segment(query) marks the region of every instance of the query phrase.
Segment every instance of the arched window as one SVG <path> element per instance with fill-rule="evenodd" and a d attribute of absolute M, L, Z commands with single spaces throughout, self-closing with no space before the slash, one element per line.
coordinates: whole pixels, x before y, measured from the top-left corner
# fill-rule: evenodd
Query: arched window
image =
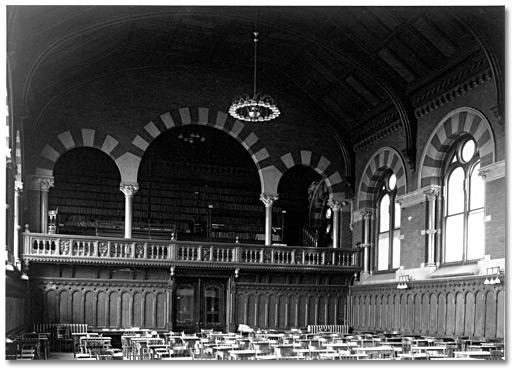
<path fill-rule="evenodd" d="M 400 211 L 400 207 L 396 200 L 396 194 L 397 190 L 396 185 L 397 179 L 393 173 L 389 173 L 384 176 L 379 189 L 377 211 L 377 230 L 376 267 L 377 271 L 382 271 L 394 269 L 400 267 L 400 226 L 401 220 Z"/>
<path fill-rule="evenodd" d="M 463 136 L 455 145 L 449 155 L 448 162 L 445 168 L 444 179 L 445 186 L 444 195 L 444 262 L 461 262 L 483 258 L 485 252 L 484 217 L 484 181 L 478 174 L 480 163 L 478 148 L 474 139 L 469 136 Z"/>

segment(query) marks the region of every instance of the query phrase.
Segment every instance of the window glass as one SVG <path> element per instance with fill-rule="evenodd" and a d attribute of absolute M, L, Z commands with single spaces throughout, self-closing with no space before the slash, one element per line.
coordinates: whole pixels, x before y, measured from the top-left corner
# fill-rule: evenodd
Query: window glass
<path fill-rule="evenodd" d="M 388 263 L 389 241 L 389 233 L 387 232 L 379 234 L 378 247 L 378 270 L 387 270 L 388 268 Z"/>
<path fill-rule="evenodd" d="M 396 177 L 393 173 L 389 178 L 388 182 L 389 190 L 394 190 L 394 189 L 396 186 Z"/>
<path fill-rule="evenodd" d="M 385 232 L 389 230 L 390 199 L 388 194 L 385 194 L 381 200 L 380 205 L 379 213 L 380 227 L 379 232 Z"/>
<path fill-rule="evenodd" d="M 460 261 L 463 260 L 463 251 L 464 247 L 463 240 L 464 238 L 462 234 L 464 233 L 464 214 L 458 214 L 460 215 L 451 216 L 446 219 L 445 238 L 445 261 L 448 262 Z"/>
<path fill-rule="evenodd" d="M 398 229 L 393 231 L 393 237 L 392 258 L 392 268 L 398 268 L 400 265 L 400 247 L 401 241 L 399 238 L 400 234 L 400 230 Z"/>
<path fill-rule="evenodd" d="M 394 205 L 394 228 L 400 228 L 401 220 L 401 209 L 400 204 L 396 203 Z"/>
<path fill-rule="evenodd" d="M 466 163 L 466 162 L 470 161 L 475 153 L 475 143 L 474 141 L 470 139 L 464 143 L 461 149 L 461 155 L 462 161 Z"/>
<path fill-rule="evenodd" d="M 468 235 L 467 258 L 468 260 L 475 259 L 479 259 L 483 257 L 485 252 L 485 241 L 484 214 L 484 209 L 474 211 L 470 212 L 468 219 Z"/>
<path fill-rule="evenodd" d="M 461 166 L 452 171 L 448 180 L 448 215 L 459 213 L 464 211 L 464 171 Z"/>
<path fill-rule="evenodd" d="M 470 185 L 471 192 L 470 197 L 470 210 L 478 209 L 479 208 L 484 207 L 485 189 L 485 185 L 484 181 L 482 177 L 478 176 L 478 169 L 480 168 L 480 164 L 477 164 L 473 170 L 471 174 Z"/>

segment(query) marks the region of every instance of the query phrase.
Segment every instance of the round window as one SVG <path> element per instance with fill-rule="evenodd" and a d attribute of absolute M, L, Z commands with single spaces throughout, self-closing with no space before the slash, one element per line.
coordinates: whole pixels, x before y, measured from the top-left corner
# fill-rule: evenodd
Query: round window
<path fill-rule="evenodd" d="M 467 162 L 471 160 L 475 153 L 476 147 L 475 148 L 475 143 L 474 141 L 470 139 L 463 144 L 461 148 L 461 158 L 463 162 Z"/>

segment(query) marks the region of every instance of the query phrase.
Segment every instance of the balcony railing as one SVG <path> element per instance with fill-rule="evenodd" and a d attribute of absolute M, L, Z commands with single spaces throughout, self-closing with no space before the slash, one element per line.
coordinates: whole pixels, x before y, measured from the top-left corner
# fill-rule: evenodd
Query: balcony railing
<path fill-rule="evenodd" d="M 178 265 L 190 263 L 220 265 L 233 265 L 240 264 L 255 267 L 268 265 L 292 267 L 316 267 L 321 268 L 338 267 L 356 269 L 360 267 L 360 255 L 359 250 L 336 248 L 337 249 L 280 246 L 249 244 L 237 244 L 206 242 L 192 242 L 117 238 L 33 233 L 25 232 L 24 237 L 23 258 L 30 261 L 38 260 L 43 261 L 67 262 L 84 261 L 104 263 L 108 262 L 148 264 L 167 264 Z"/>

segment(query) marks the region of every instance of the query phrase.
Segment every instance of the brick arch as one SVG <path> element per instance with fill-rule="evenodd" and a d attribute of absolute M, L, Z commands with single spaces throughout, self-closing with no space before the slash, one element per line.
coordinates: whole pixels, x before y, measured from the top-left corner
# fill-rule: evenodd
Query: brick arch
<path fill-rule="evenodd" d="M 117 160 L 122 155 L 122 147 L 116 139 L 110 135 L 102 131 L 93 129 L 82 128 L 64 132 L 60 134 L 53 140 L 44 146 L 40 154 L 35 173 L 41 176 L 52 176 L 55 164 L 60 156 L 73 149 L 79 147 L 90 147 L 95 148 L 103 152 L 113 159 L 121 172 L 120 166 Z"/>
<path fill-rule="evenodd" d="M 264 186 L 264 177 L 261 169 L 267 167 L 271 164 L 270 156 L 267 150 L 263 145 L 258 136 L 248 128 L 240 121 L 236 120 L 227 114 L 221 111 L 211 112 L 209 108 L 202 107 L 194 108 L 184 107 L 164 113 L 157 118 L 151 121 L 138 131 L 132 142 L 132 146 L 128 158 L 139 164 L 144 154 L 154 139 L 164 132 L 174 128 L 189 125 L 195 125 L 208 126 L 223 131 L 237 140 L 250 155 L 259 173 L 262 184 Z M 135 178 L 137 181 L 137 170 Z"/>
<path fill-rule="evenodd" d="M 462 134 L 466 133 L 471 135 L 475 139 L 479 150 L 481 167 L 495 163 L 495 142 L 492 130 L 489 123 L 482 113 L 473 108 L 463 107 L 451 112 L 443 118 L 434 130 L 427 143 L 421 159 L 418 176 L 419 180 L 419 186 L 424 187 L 432 185 L 441 185 L 442 168 L 444 159 L 452 143 Z"/>
<path fill-rule="evenodd" d="M 358 191 L 358 209 L 369 208 L 375 208 L 375 197 L 378 180 L 383 173 L 391 169 L 397 179 L 397 196 L 407 193 L 407 182 L 405 165 L 401 156 L 394 148 L 384 147 L 374 153 L 367 164 L 363 172 Z"/>
<path fill-rule="evenodd" d="M 329 192 L 331 199 L 343 201 L 345 198 L 345 182 L 339 171 L 333 170 L 330 166 L 332 162 L 322 155 L 313 152 L 308 150 L 302 150 L 299 152 L 293 152 L 283 155 L 276 164 L 278 166 L 272 166 L 270 185 L 273 190 L 277 191 L 280 180 L 284 173 L 294 166 L 299 165 L 308 166 L 318 173 L 324 180 Z"/>

